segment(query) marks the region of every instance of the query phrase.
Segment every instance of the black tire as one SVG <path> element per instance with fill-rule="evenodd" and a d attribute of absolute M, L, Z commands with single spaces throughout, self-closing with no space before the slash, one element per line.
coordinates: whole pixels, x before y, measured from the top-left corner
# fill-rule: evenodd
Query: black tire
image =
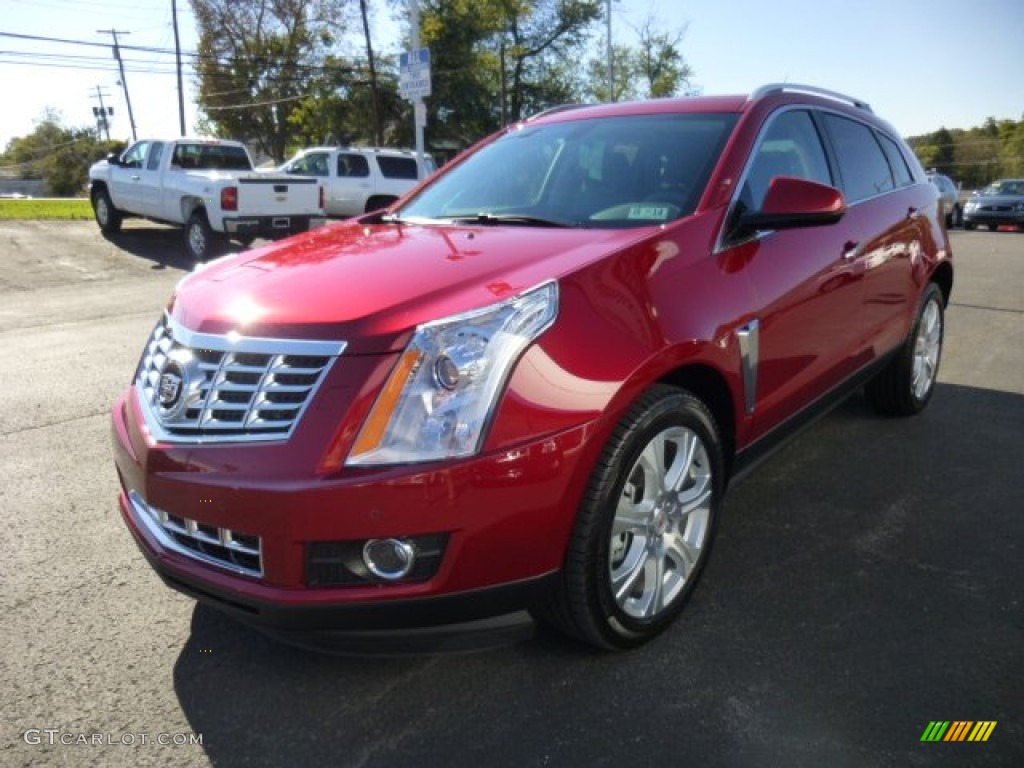
<path fill-rule="evenodd" d="M 123 214 L 115 208 L 106 189 L 101 187 L 95 190 L 92 195 L 92 203 L 95 218 L 101 231 L 106 234 L 113 234 L 120 231 L 123 223 Z"/>
<path fill-rule="evenodd" d="M 705 405 L 687 391 L 656 384 L 634 403 L 607 443 L 596 466 L 577 517 L 557 589 L 546 604 L 533 608 L 535 618 L 602 650 L 618 650 L 636 647 L 662 632 L 682 610 L 708 558 L 717 523 L 724 486 L 724 467 L 721 442 L 713 417 Z M 669 480 L 674 472 L 679 482 Z M 612 590 L 618 581 L 618 595 Z"/>
<path fill-rule="evenodd" d="M 958 229 L 963 227 L 963 213 L 960 205 L 955 205 L 952 214 L 951 228 Z"/>
<path fill-rule="evenodd" d="M 192 213 L 185 226 L 184 233 L 184 243 L 187 256 L 196 261 L 203 261 L 214 258 L 224 252 L 228 239 L 220 233 L 214 232 L 211 228 L 204 210 L 198 209 Z"/>
<path fill-rule="evenodd" d="M 924 292 L 916 317 L 907 338 L 899 351 L 880 373 L 866 385 L 865 390 L 868 400 L 877 412 L 886 416 L 903 417 L 915 415 L 926 407 L 934 392 L 941 356 L 944 334 L 944 312 L 945 302 L 942 292 L 935 283 L 931 283 Z"/>
<path fill-rule="evenodd" d="M 976 225 L 973 223 L 968 222 L 964 222 L 963 227 L 965 231 L 972 231 L 975 229 Z"/>
<path fill-rule="evenodd" d="M 398 199 L 396 196 L 387 196 L 377 195 L 368 199 L 365 208 L 364 213 L 368 213 L 386 208 Z"/>

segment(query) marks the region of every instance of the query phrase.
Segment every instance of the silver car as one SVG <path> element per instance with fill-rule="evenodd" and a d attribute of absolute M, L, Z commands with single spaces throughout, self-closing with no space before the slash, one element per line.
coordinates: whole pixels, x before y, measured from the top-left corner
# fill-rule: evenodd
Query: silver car
<path fill-rule="evenodd" d="M 990 230 L 996 230 L 1003 225 L 1010 225 L 1024 230 L 1024 179 L 1002 179 L 994 182 L 970 199 L 966 204 L 964 211 L 964 229 L 971 230 L 980 225 L 987 225 Z"/>
<path fill-rule="evenodd" d="M 960 191 L 957 185 L 948 177 L 933 171 L 928 171 L 928 178 L 940 192 L 947 228 L 960 228 L 963 223 L 963 209 L 960 202 Z"/>

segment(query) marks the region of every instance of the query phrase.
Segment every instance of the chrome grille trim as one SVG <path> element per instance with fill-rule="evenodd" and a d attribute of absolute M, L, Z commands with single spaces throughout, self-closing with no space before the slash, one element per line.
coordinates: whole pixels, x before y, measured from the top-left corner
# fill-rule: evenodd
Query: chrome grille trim
<path fill-rule="evenodd" d="M 192 519 L 176 516 L 150 505 L 134 490 L 127 493 L 133 517 L 138 524 L 151 534 L 167 549 L 184 556 L 237 574 L 259 578 L 263 577 L 261 537 L 208 525 Z"/>
<path fill-rule="evenodd" d="M 345 342 L 245 337 L 233 332 L 225 335 L 198 333 L 185 328 L 166 312 L 153 331 L 142 356 L 135 380 L 147 426 L 157 440 L 172 443 L 214 443 L 288 440 L 335 360 L 345 351 Z M 173 375 L 167 386 L 173 390 L 177 379 L 178 392 L 169 403 L 162 400 L 162 379 L 169 370 Z"/>

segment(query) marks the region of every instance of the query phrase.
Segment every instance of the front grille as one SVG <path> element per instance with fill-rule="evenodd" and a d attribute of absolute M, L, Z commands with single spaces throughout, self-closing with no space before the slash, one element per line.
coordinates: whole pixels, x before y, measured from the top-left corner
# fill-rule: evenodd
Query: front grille
<path fill-rule="evenodd" d="M 146 503 L 139 494 L 133 491 L 129 495 L 136 520 L 157 537 L 165 547 L 207 563 L 249 576 L 263 577 L 261 537 L 250 534 L 209 525 L 190 518 L 174 515 Z"/>
<path fill-rule="evenodd" d="M 165 314 L 154 330 L 140 363 L 136 381 L 148 425 L 157 438 L 170 442 L 216 442 L 288 439 L 332 364 L 344 349 L 345 343 L 205 334 L 189 331 Z"/>

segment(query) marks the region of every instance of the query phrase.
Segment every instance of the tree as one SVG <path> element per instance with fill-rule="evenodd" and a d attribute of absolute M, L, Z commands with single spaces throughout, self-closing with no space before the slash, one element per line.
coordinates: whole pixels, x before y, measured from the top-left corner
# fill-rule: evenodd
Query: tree
<path fill-rule="evenodd" d="M 434 121 L 436 137 L 468 141 L 483 136 L 502 125 L 554 105 L 578 99 L 577 78 L 566 76 L 581 56 L 591 25 L 600 17 L 602 3 L 598 0 L 425 0 L 421 4 L 421 42 L 431 48 L 433 93 L 429 100 L 433 110 L 455 118 L 447 123 Z"/>
<path fill-rule="evenodd" d="M 681 87 L 688 84 L 693 71 L 680 52 L 679 47 L 686 33 L 686 26 L 671 32 L 656 32 L 654 18 L 649 16 L 641 27 L 636 30 L 640 41 L 636 55 L 637 69 L 646 82 L 646 97 L 651 98 L 667 97 L 677 95 Z"/>
<path fill-rule="evenodd" d="M 45 180 L 52 194 L 59 196 L 77 196 L 83 194 L 88 181 L 88 170 L 90 165 L 112 152 L 124 149 L 123 143 L 100 140 L 97 129 L 90 127 L 66 127 L 57 109 L 47 107 L 37 122 L 34 131 L 26 136 L 14 138 L 8 143 L 0 164 L 18 166 L 20 178 Z"/>
<path fill-rule="evenodd" d="M 587 79 L 582 90 L 588 97 L 599 102 L 676 96 L 684 86 L 688 86 L 693 71 L 680 51 L 680 45 L 685 35 L 686 27 L 668 32 L 658 31 L 654 17 L 650 16 L 638 27 L 634 28 L 639 40 L 637 47 L 621 44 L 613 45 L 613 94 L 608 94 L 607 73 L 607 61 L 605 57 L 594 57 L 588 62 Z"/>
<path fill-rule="evenodd" d="M 199 106 L 206 113 L 209 125 L 220 135 L 255 142 L 263 152 L 281 162 L 285 157 L 294 127 L 289 119 L 301 100 L 313 95 L 326 75 L 323 63 L 327 50 L 335 40 L 339 21 L 343 16 L 340 0 L 191 0 L 199 32 L 199 50 L 196 67 L 199 84 Z"/>

